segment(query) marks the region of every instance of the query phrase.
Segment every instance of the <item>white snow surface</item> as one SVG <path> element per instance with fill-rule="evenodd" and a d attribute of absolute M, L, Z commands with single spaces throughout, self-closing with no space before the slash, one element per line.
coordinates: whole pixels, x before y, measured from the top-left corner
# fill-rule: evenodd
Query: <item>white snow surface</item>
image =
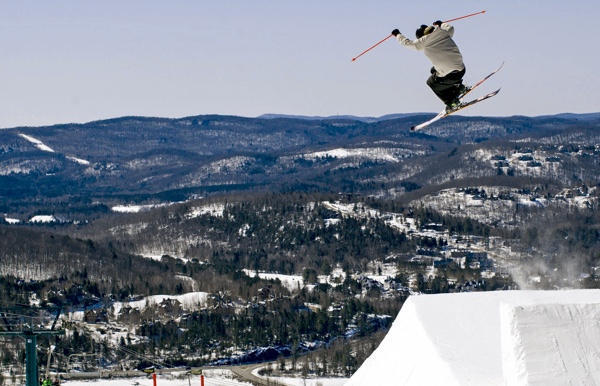
<path fill-rule="evenodd" d="M 144 377 L 113 379 L 85 380 L 63 380 L 60 385 L 71 386 L 131 386 L 137 384 L 140 386 L 153 386 L 155 381 L 149 376 Z M 205 375 L 204 382 L 205 386 L 251 386 L 249 382 L 235 381 L 229 370 L 211 370 L 207 369 L 202 371 Z M 200 385 L 199 376 L 186 376 L 184 372 L 171 374 L 157 374 L 157 386 L 181 386 Z"/>
<path fill-rule="evenodd" d="M 63 380 L 61 384 L 67 386 L 133 386 L 136 382 L 141 386 L 152 386 L 153 384 L 151 377 L 137 377 L 139 378 L 117 379 L 104 379 L 92 381 Z M 341 378 L 334 379 L 328 378 L 307 379 L 297 378 L 278 378 L 272 377 L 271 380 L 282 386 L 342 386 L 345 379 Z M 230 376 L 218 374 L 219 370 L 202 369 L 205 374 L 204 386 L 250 386 L 251 383 L 235 380 Z M 186 376 L 177 378 L 170 376 L 158 375 L 157 380 L 157 386 L 180 386 L 201 385 L 198 376 L 191 377 L 190 381 Z"/>
<path fill-rule="evenodd" d="M 33 144 L 40 150 L 48 152 L 54 152 L 54 150 L 49 147 L 39 140 L 30 136 L 23 134 L 19 134 L 20 136 Z"/>
<path fill-rule="evenodd" d="M 74 162 L 84 165 L 90 165 L 91 163 L 89 161 L 85 160 L 75 157 L 70 156 L 66 156 L 66 158 Z"/>
<path fill-rule="evenodd" d="M 198 207 L 193 208 L 187 216 L 189 218 L 195 218 L 202 215 L 207 214 L 217 217 L 222 217 L 225 209 L 225 204 L 209 204 L 209 205 Z"/>
<path fill-rule="evenodd" d="M 56 220 L 56 218 L 54 216 L 50 215 L 36 215 L 29 220 L 29 222 L 34 223 L 48 223 L 55 222 Z"/>
<path fill-rule="evenodd" d="M 298 275 L 288 275 L 259 272 L 247 269 L 243 269 L 244 273 L 250 277 L 254 277 L 258 275 L 261 279 L 268 280 L 274 280 L 279 279 L 285 287 L 286 287 L 291 291 L 295 290 L 304 286 L 302 276 Z"/>
<path fill-rule="evenodd" d="M 158 207 L 162 207 L 171 205 L 174 203 L 165 203 L 161 204 L 138 205 L 117 205 L 112 207 L 111 209 L 113 212 L 126 213 L 138 213 L 144 211 L 150 210 Z"/>
<path fill-rule="evenodd" d="M 395 153 L 399 151 L 395 149 L 385 148 L 360 148 L 354 149 L 338 148 L 335 149 L 307 154 L 304 157 L 308 159 L 314 159 L 324 157 L 331 157 L 343 159 L 346 158 L 370 158 L 390 162 L 398 162 L 399 160 Z"/>
<path fill-rule="evenodd" d="M 390 330 L 380 345 L 344 386 L 373 385 L 381 386 L 392 385 L 596 385 L 600 384 L 600 290 L 568 290 L 564 291 L 502 291 L 411 296 L 404 305 Z"/>
<path fill-rule="evenodd" d="M 244 273 L 250 277 L 258 276 L 260 278 L 266 280 L 274 280 L 279 279 L 286 288 L 291 291 L 297 290 L 300 288 L 306 287 L 312 289 L 317 283 L 313 283 L 306 285 L 301 275 L 289 275 L 272 273 L 262 272 L 256 272 L 255 270 L 243 269 Z M 318 283 L 327 283 L 333 286 L 337 286 L 339 282 L 343 282 L 345 278 L 345 274 L 341 268 L 335 268 L 330 275 L 322 275 L 318 276 Z M 339 278 L 337 283 L 334 279 Z"/>
<path fill-rule="evenodd" d="M 141 310 L 149 306 L 160 304 L 165 299 L 176 299 L 182 304 L 182 308 L 188 310 L 195 310 L 206 306 L 209 293 L 204 292 L 193 292 L 181 295 L 151 295 L 140 300 L 125 302 L 114 302 L 113 308 L 116 315 L 122 308 L 127 306 L 133 308 Z"/>
<path fill-rule="evenodd" d="M 274 385 L 291 386 L 343 386 L 347 380 L 347 378 L 304 378 L 298 377 L 294 378 L 284 377 L 260 377 L 271 381 Z"/>
<path fill-rule="evenodd" d="M 153 386 L 153 379 L 149 376 L 144 377 L 115 379 L 85 380 L 63 380 L 60 384 L 71 386 L 133 386 L 136 382 L 141 386 Z M 260 376 L 255 372 L 252 373 L 262 379 L 269 379 L 278 385 L 285 386 L 342 386 L 346 379 L 342 378 L 313 378 L 315 379 L 266 377 Z M 210 369 L 205 369 L 202 371 L 205 375 L 204 384 L 207 386 L 250 386 L 251 384 L 247 382 L 235 380 L 230 370 Z M 193 376 L 187 377 L 185 372 L 178 372 L 171 374 L 161 374 L 157 375 L 157 386 L 181 386 L 200 385 L 199 376 Z"/>
<path fill-rule="evenodd" d="M 257 368 L 252 371 L 252 375 L 253 375 L 266 381 L 270 384 L 276 385 L 287 386 L 343 386 L 348 379 L 346 378 L 315 378 L 309 377 L 305 378 L 301 377 L 287 377 L 269 376 L 261 375 L 259 371 L 263 368 Z"/>
<path fill-rule="evenodd" d="M 46 145 L 41 141 L 33 137 L 21 133 L 20 136 L 25 139 L 31 143 L 40 150 L 43 151 L 55 153 L 55 150 Z M 76 157 L 70 156 L 66 156 L 66 158 L 72 161 L 82 165 L 88 165 L 92 164 L 89 161 L 81 159 Z"/>

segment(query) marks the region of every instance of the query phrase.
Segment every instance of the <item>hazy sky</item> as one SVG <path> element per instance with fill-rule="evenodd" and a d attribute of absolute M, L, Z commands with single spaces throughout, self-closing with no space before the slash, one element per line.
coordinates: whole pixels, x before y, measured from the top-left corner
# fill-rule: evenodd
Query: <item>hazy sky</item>
<path fill-rule="evenodd" d="M 431 65 L 422 53 L 404 48 L 391 38 L 352 63 L 351 59 L 390 34 L 395 27 L 411 38 L 417 26 L 485 10 L 485 14 L 455 22 L 455 39 L 463 54 L 467 68 L 466 82 L 473 83 L 505 61 L 505 67 L 476 92 L 475 96 L 502 86 L 499 96 L 464 111 L 464 115 L 508 116 L 513 115 L 533 116 L 566 112 L 600 112 L 600 38 L 599 0 L 502 0 L 490 1 L 454 0 L 401 1 L 383 0 L 160 0 L 21 0 L 1 2 L 0 17 L 1 52 L 0 57 L 0 128 L 82 122 L 132 115 L 176 118 L 204 114 L 221 114 L 254 117 L 267 113 L 319 116 L 337 115 L 378 116 L 389 114 L 442 110 L 443 105 L 425 84 Z"/>

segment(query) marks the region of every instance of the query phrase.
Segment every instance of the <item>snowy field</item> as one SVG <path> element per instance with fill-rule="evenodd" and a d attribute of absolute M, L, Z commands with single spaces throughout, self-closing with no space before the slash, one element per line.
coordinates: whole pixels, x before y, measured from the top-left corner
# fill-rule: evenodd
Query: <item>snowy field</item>
<path fill-rule="evenodd" d="M 152 378 L 146 377 L 137 377 L 139 378 L 115 379 L 105 379 L 93 381 L 71 381 L 63 380 L 61 385 L 66 386 L 154 386 Z M 315 379 L 289 378 L 270 378 L 270 380 L 275 381 L 282 386 L 342 386 L 349 380 L 346 378 L 338 378 L 334 379 L 324 378 Z M 157 386 L 181 386 L 200 385 L 200 381 L 198 376 L 193 376 L 189 378 L 185 377 L 157 376 Z M 214 376 L 205 376 L 204 386 L 251 386 L 251 383 L 234 380 L 226 374 L 218 374 Z"/>
<path fill-rule="evenodd" d="M 84 380 L 66 380 L 62 381 L 61 385 L 72 386 L 154 386 L 154 382 L 151 376 L 145 376 L 141 377 L 116 379 Z M 234 380 L 231 370 L 222 370 L 216 369 L 214 370 L 204 370 L 205 377 L 204 382 L 205 386 L 248 386 L 252 384 Z M 200 379 L 199 375 L 190 375 L 185 372 L 178 372 L 169 374 L 157 374 L 157 386 L 189 386 L 191 385 L 200 386 Z"/>
<path fill-rule="evenodd" d="M 255 271 L 247 269 L 243 269 L 244 273 L 250 277 L 254 277 L 258 275 L 261 279 L 268 280 L 274 280 L 279 279 L 282 283 L 288 290 L 293 291 L 298 289 L 304 287 L 302 276 L 298 275 L 290 275 L 276 274 L 260 272 L 258 273 Z"/>
<path fill-rule="evenodd" d="M 141 377 L 143 378 L 111 379 L 105 379 L 94 381 L 62 381 L 60 385 L 67 386 L 153 386 L 154 384 L 152 378 Z M 195 377 L 194 379 L 173 379 L 157 378 L 157 386 L 181 386 L 200 385 L 199 377 Z M 251 386 L 250 383 L 235 381 L 236 380 L 213 378 L 215 379 L 205 378 L 204 386 Z"/>
<path fill-rule="evenodd" d="M 122 302 L 115 302 L 113 305 L 114 315 L 118 314 L 123 307 L 130 307 L 135 309 L 142 310 L 150 306 L 157 305 L 164 301 L 166 299 L 173 299 L 179 301 L 183 310 L 191 311 L 203 308 L 207 305 L 208 293 L 204 292 L 191 292 L 180 295 L 154 295 L 148 296 L 136 301 Z"/>
<path fill-rule="evenodd" d="M 33 144 L 41 151 L 50 152 L 54 153 L 55 151 L 53 149 L 46 145 L 41 141 L 33 137 L 23 134 L 19 134 L 20 136 L 28 141 Z M 86 160 L 80 159 L 76 157 L 70 156 L 66 156 L 66 158 L 74 162 L 84 165 L 90 165 L 90 162 Z"/>
<path fill-rule="evenodd" d="M 127 378 L 129 379 L 111 380 L 85 381 L 62 381 L 60 385 L 67 386 L 153 386 L 153 380 L 149 378 Z M 347 379 L 308 379 L 305 381 L 299 378 L 273 378 L 282 386 L 343 386 Z M 251 383 L 225 379 L 215 379 L 205 378 L 204 386 L 252 386 Z M 157 386 L 181 386 L 200 385 L 200 381 L 197 379 L 188 380 L 162 379 L 157 379 Z"/>
<path fill-rule="evenodd" d="M 342 386 L 349 380 L 346 378 L 323 378 L 313 379 L 307 378 L 306 380 L 301 378 L 280 378 L 270 377 L 269 380 L 276 382 L 280 385 L 289 386 Z"/>
<path fill-rule="evenodd" d="M 305 287 L 311 290 L 316 285 L 312 284 L 305 285 L 301 275 L 290 275 L 261 272 L 257 272 L 253 270 L 243 269 L 245 274 L 250 277 L 254 277 L 258 275 L 259 278 L 266 280 L 280 280 L 285 287 L 290 291 L 294 291 Z M 343 282 L 345 278 L 345 274 L 341 268 L 335 268 L 330 275 L 318 275 L 318 283 L 326 283 L 332 286 L 336 286 Z M 387 276 L 381 276 L 381 281 L 384 281 Z M 395 270 L 394 273 L 389 275 L 395 275 Z M 378 280 L 376 277 L 374 280 Z"/>

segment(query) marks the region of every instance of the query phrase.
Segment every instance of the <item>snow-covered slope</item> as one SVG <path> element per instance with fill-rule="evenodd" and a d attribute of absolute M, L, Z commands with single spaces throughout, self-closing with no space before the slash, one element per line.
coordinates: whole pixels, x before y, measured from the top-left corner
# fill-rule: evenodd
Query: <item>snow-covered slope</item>
<path fill-rule="evenodd" d="M 531 385 L 600 384 L 600 290 L 572 290 L 568 291 L 506 291 L 412 296 L 406 302 L 389 332 L 378 348 L 345 385 L 350 386 L 369 385 Z"/>
<path fill-rule="evenodd" d="M 178 300 L 181 304 L 183 309 L 190 311 L 191 310 L 199 309 L 206 306 L 208 295 L 206 292 L 193 292 L 185 294 L 172 296 L 170 295 L 153 295 L 145 297 L 141 300 L 126 302 L 115 302 L 113 305 L 113 309 L 116 315 L 125 306 L 142 310 L 143 309 L 149 306 L 160 304 L 164 299 L 173 299 Z"/>

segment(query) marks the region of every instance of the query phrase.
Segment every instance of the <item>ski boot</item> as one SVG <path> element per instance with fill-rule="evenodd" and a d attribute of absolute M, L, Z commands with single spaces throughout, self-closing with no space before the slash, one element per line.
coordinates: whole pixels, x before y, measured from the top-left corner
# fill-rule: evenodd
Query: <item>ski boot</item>
<path fill-rule="evenodd" d="M 458 96 L 457 97 L 458 99 L 462 99 L 471 89 L 472 88 L 463 83 L 458 86 L 459 88 Z"/>
<path fill-rule="evenodd" d="M 459 98 L 458 97 L 454 99 L 451 102 L 446 105 L 446 114 L 449 114 L 461 108 L 462 106 L 462 104 Z"/>

